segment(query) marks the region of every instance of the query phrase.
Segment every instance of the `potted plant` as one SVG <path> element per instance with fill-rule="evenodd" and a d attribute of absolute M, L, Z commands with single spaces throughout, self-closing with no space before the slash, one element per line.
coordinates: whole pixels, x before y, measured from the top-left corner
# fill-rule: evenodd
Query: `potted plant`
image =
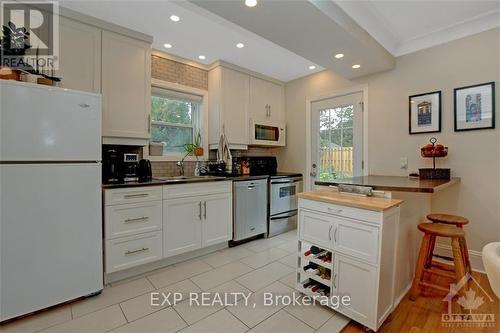
<path fill-rule="evenodd" d="M 184 145 L 184 148 L 186 152 L 186 156 L 190 154 L 191 154 L 197 158 L 204 155 L 204 150 L 202 146 L 201 134 L 198 130 L 194 143 Z"/>

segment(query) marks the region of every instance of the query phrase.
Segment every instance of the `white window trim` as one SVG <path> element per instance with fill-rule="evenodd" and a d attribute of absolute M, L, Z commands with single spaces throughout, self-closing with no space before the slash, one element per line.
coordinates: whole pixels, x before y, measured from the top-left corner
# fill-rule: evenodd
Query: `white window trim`
<path fill-rule="evenodd" d="M 200 123 L 200 131 L 202 139 L 202 144 L 204 151 L 204 155 L 197 158 L 200 159 L 208 159 L 208 92 L 209 91 L 179 84 L 152 78 L 151 83 L 152 87 L 156 87 L 169 90 L 173 90 L 185 93 L 202 96 L 201 109 L 199 113 Z M 172 153 L 160 156 L 153 156 L 149 155 L 149 144 L 143 148 L 143 157 L 153 161 L 180 161 L 185 154 L 186 153 Z M 184 161 L 197 161 L 196 157 L 192 156 L 187 156 Z"/>

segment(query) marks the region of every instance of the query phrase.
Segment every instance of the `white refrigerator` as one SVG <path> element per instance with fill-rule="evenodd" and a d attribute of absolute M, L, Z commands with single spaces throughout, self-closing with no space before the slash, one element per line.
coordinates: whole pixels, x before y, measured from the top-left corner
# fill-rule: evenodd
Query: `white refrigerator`
<path fill-rule="evenodd" d="M 103 288 L 101 182 L 101 99 L 100 95 L 13 81 L 0 80 L 0 322 L 84 296 L 100 292 Z"/>

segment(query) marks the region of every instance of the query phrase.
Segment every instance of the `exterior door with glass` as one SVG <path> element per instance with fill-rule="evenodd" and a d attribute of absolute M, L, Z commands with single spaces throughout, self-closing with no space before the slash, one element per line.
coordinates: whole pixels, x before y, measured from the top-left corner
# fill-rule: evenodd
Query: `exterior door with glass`
<path fill-rule="evenodd" d="M 316 180 L 326 181 L 363 175 L 363 92 L 359 92 L 311 102 L 311 144 L 310 151 L 312 164 L 308 166 L 311 188 L 313 188 Z"/>

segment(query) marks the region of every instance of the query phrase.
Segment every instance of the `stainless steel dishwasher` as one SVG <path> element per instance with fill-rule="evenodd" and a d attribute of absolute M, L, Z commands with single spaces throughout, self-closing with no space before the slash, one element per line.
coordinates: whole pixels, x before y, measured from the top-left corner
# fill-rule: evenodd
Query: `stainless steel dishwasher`
<path fill-rule="evenodd" d="M 233 181 L 233 241 L 240 241 L 258 235 L 267 233 L 267 212 L 268 202 L 267 179 Z"/>

